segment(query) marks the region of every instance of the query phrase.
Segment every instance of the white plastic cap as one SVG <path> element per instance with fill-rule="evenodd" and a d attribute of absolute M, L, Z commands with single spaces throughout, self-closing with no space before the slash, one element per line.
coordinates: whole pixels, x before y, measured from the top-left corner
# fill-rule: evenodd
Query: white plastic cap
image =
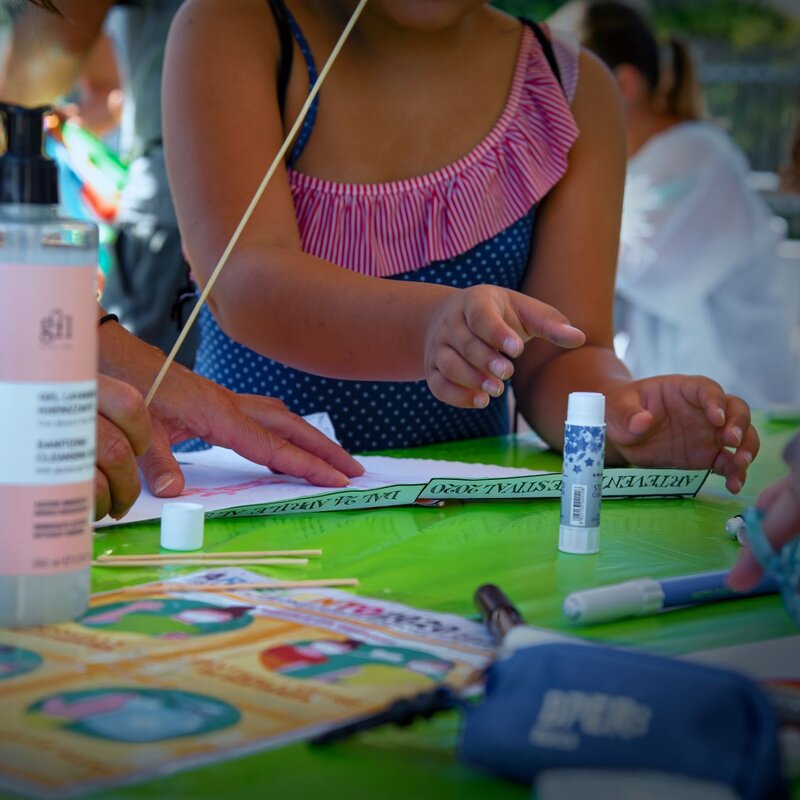
<path fill-rule="evenodd" d="M 611 621 L 654 613 L 663 607 L 664 593 L 659 581 L 647 578 L 572 593 L 565 599 L 563 609 L 566 616 L 575 621 L 583 623 L 594 623 Z"/>
<path fill-rule="evenodd" d="M 568 401 L 567 424 L 575 425 L 598 426 L 605 424 L 605 397 L 602 393 L 582 392 L 574 392 L 569 395 Z"/>
<path fill-rule="evenodd" d="M 560 525 L 559 530 L 559 538 L 558 549 L 563 552 L 573 554 L 593 554 L 599 552 L 599 529 L 595 528 L 573 527 L 572 526 Z"/>
<path fill-rule="evenodd" d="M 194 550 L 202 548 L 203 544 L 204 520 L 204 509 L 202 505 L 196 503 L 182 502 L 165 503 L 162 509 L 160 541 L 161 548 L 171 550 Z"/>
<path fill-rule="evenodd" d="M 510 629 L 504 637 L 500 646 L 499 654 L 503 657 L 509 656 L 519 649 L 542 644 L 558 643 L 589 644 L 583 640 L 545 629 L 541 629 L 526 625 L 517 625 Z"/>

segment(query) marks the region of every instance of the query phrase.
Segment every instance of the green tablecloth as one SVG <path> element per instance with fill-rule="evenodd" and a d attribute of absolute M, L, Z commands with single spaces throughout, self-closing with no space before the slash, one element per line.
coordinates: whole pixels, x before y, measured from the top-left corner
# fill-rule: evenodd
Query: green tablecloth
<path fill-rule="evenodd" d="M 442 508 L 402 508 L 207 522 L 206 549 L 236 550 L 323 547 L 324 559 L 310 567 L 303 577 L 359 577 L 359 593 L 419 607 L 468 615 L 474 614 L 472 595 L 479 583 L 493 581 L 505 589 L 531 624 L 575 632 L 560 613 L 564 596 L 574 590 L 643 576 L 660 577 L 724 568 L 733 563 L 740 548 L 724 535 L 724 521 L 754 499 L 759 490 L 782 474 L 780 451 L 795 429 L 789 425 L 761 424 L 762 450 L 741 497 L 728 495 L 721 480 L 712 475 L 697 499 L 607 501 L 603 506 L 601 552 L 593 557 L 558 553 L 558 501 L 511 501 L 449 504 Z M 318 750 L 301 744 L 226 762 L 102 794 L 103 798 L 254 798 L 290 796 L 306 797 L 331 792 L 350 798 L 420 798 L 527 797 L 527 789 L 493 780 L 457 764 L 453 753 L 458 721 L 450 714 L 407 730 L 386 730 L 365 735 L 351 742 Z M 579 633 L 609 642 L 644 647 L 659 653 L 677 654 L 798 633 L 775 596 L 737 601 L 600 626 Z M 412 455 L 509 465 L 560 471 L 560 455 L 542 452 L 524 435 L 431 446 L 414 450 Z M 158 550 L 158 528 L 152 524 L 119 528 L 96 537 L 96 550 L 120 553 L 154 552 Z M 94 592 L 164 577 L 155 571 L 94 569 Z"/>

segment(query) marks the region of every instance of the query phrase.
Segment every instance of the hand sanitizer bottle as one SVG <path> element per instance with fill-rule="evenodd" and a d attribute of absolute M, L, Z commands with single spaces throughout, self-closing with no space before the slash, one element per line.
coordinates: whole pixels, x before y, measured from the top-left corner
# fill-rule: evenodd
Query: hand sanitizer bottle
<path fill-rule="evenodd" d="M 43 116 L 47 109 L 0 104 L 8 150 L 0 160 L 0 429 L 0 626 L 29 626 L 68 620 L 81 615 L 88 603 L 95 458 L 97 342 L 96 268 L 98 235 L 95 225 L 59 217 L 56 163 L 43 155 Z"/>

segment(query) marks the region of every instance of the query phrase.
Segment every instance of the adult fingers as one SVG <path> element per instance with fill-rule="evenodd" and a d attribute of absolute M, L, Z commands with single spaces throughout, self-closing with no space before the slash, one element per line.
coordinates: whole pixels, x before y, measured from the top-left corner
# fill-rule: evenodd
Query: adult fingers
<path fill-rule="evenodd" d="M 762 521 L 762 528 L 765 535 L 774 548 L 780 548 L 796 536 L 800 536 L 800 486 L 794 481 L 790 481 L 785 484 L 783 489 L 775 499 L 764 515 Z"/>
<path fill-rule="evenodd" d="M 96 467 L 95 470 L 94 493 L 95 509 L 95 519 L 99 520 L 106 516 L 110 511 L 112 506 L 111 497 L 111 491 L 108 481 L 102 471 Z"/>
<path fill-rule="evenodd" d="M 245 430 L 252 426 L 261 431 L 272 433 L 320 461 L 327 463 L 333 471 L 323 471 L 331 480 L 336 473 L 350 478 L 362 475 L 364 470 L 363 466 L 339 445 L 297 415 L 289 411 L 282 402 L 274 398 L 267 398 L 254 395 L 235 395 L 228 400 L 235 405 L 224 416 L 229 422 L 224 433 L 213 429 L 206 438 L 211 444 L 223 444 L 257 462 L 270 466 L 265 459 L 258 457 L 258 451 L 249 456 L 244 451 L 248 444 L 239 423 L 242 418 L 250 421 Z M 273 440 L 267 437 L 264 443 L 268 449 L 264 453 L 265 457 L 270 457 Z M 218 433 L 224 437 L 225 442 L 218 441 Z"/>
<path fill-rule="evenodd" d="M 727 583 L 734 591 L 746 591 L 753 588 L 760 580 L 763 575 L 763 570 L 755 557 L 749 547 L 745 547 L 740 554 L 727 579 Z"/>
<path fill-rule="evenodd" d="M 788 475 L 783 478 L 771 484 L 763 489 L 757 498 L 756 505 L 762 512 L 767 512 L 778 497 L 787 487 L 787 485 L 793 476 Z"/>
<path fill-rule="evenodd" d="M 245 457 L 279 472 L 302 478 L 315 485 L 339 487 L 349 484 L 347 475 L 322 458 L 295 445 L 273 431 L 277 428 L 289 429 L 294 436 L 305 427 L 311 428 L 311 432 L 306 432 L 307 440 L 315 442 L 322 452 L 341 453 L 346 456 L 345 463 L 352 474 L 361 474 L 364 470 L 337 445 L 299 418 L 290 419 L 290 412 L 270 404 L 262 409 L 263 425 L 243 412 L 234 398 L 225 398 L 221 405 L 223 412 L 211 414 L 211 427 L 204 438 L 211 443 L 229 447 Z"/>
<path fill-rule="evenodd" d="M 154 418 L 152 428 L 152 438 L 151 445 L 138 461 L 148 487 L 154 495 L 164 497 L 174 497 L 179 495 L 184 488 L 185 482 L 181 469 L 171 451 L 169 439 L 164 427 L 159 420 Z"/>
<path fill-rule="evenodd" d="M 140 482 L 133 447 L 125 432 L 103 416 L 97 416 L 97 427 L 96 465 L 106 479 L 109 489 L 110 501 L 107 513 L 117 519 L 121 518 L 134 502 L 140 491 Z"/>
<path fill-rule="evenodd" d="M 782 480 L 763 492 L 759 498 L 759 506 L 764 512 L 762 527 L 764 534 L 774 549 L 778 549 L 800 534 L 800 487 L 793 480 Z M 763 570 L 748 546 L 741 554 L 728 579 L 729 586 L 739 592 L 752 588 L 759 581 L 763 574 Z"/>
<path fill-rule="evenodd" d="M 246 435 L 237 444 L 234 449 L 245 457 L 258 462 L 277 472 L 302 478 L 314 485 L 340 487 L 348 485 L 349 481 L 347 476 L 322 459 L 292 444 L 283 438 L 245 418 L 247 422 L 242 426 L 242 432 Z"/>
<path fill-rule="evenodd" d="M 102 374 L 98 376 L 98 413 L 107 419 L 125 434 L 135 455 L 141 455 L 149 447 L 151 432 L 150 419 L 141 394 L 132 385 Z"/>

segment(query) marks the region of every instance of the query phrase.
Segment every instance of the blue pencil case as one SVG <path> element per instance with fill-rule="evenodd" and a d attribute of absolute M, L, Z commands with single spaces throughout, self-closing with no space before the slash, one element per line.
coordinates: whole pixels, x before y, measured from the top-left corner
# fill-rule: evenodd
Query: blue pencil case
<path fill-rule="evenodd" d="M 736 673 L 676 660 L 607 647 L 555 642 L 524 648 L 492 666 L 488 672 L 485 699 L 465 712 L 460 745 L 461 758 L 467 763 L 515 781 L 530 783 L 544 769 L 603 769 L 648 770 L 675 773 L 726 785 L 746 800 L 780 799 L 789 796 L 781 774 L 777 720 L 765 696 L 753 682 Z"/>

